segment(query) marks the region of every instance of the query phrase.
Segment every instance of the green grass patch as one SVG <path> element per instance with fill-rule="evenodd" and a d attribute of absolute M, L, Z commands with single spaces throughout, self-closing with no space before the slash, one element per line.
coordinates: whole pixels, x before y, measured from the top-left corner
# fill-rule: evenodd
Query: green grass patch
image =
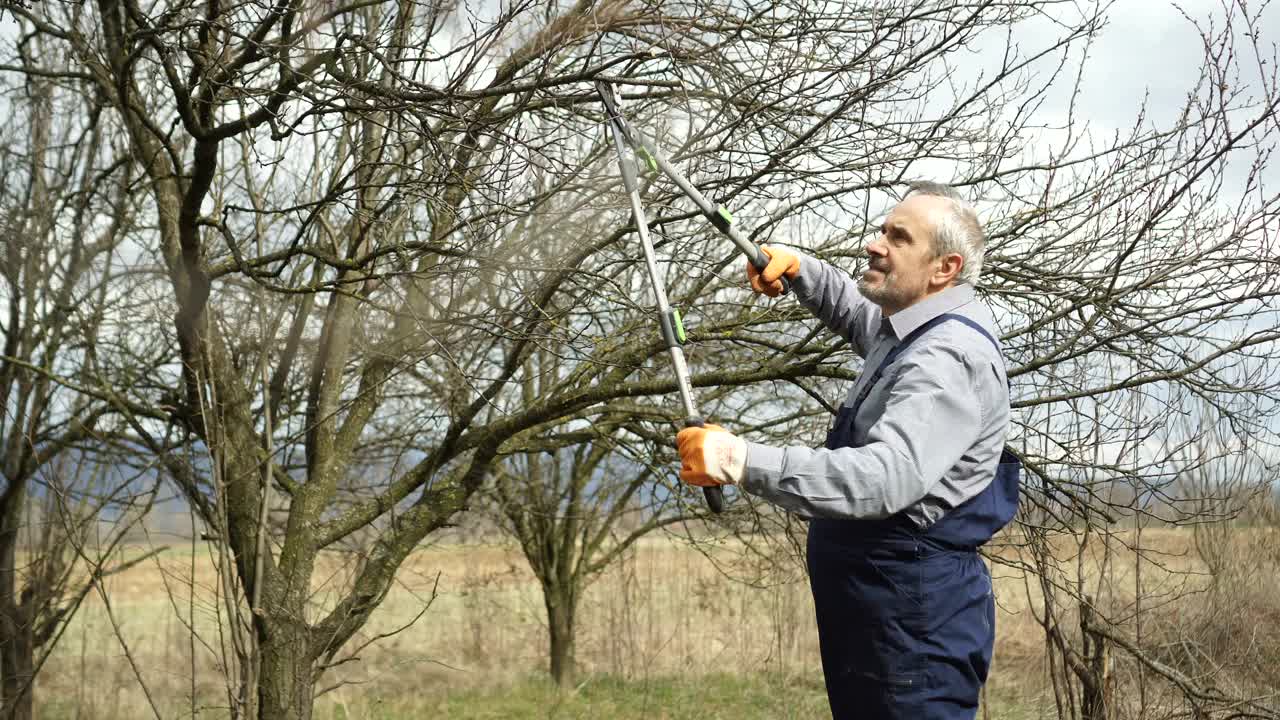
<path fill-rule="evenodd" d="M 481 689 L 428 691 L 411 701 L 401 696 L 383 703 L 372 697 L 364 697 L 358 706 L 322 700 L 315 713 L 318 720 L 352 720 L 375 717 L 379 720 L 405 720 L 412 717 L 446 717 L 459 720 L 487 720 L 531 718 L 565 720 L 584 718 L 667 720 L 693 719 L 708 720 L 788 719 L 803 720 L 831 717 L 820 678 L 817 683 L 801 680 L 779 680 L 727 675 L 714 675 L 695 678 L 674 677 L 628 680 L 607 676 L 584 678 L 573 688 L 561 690 L 542 678 L 527 678 L 509 686 Z"/>
<path fill-rule="evenodd" d="M 374 692 L 351 704 L 322 699 L 316 709 L 315 720 L 405 720 L 422 717 L 442 717 L 460 720 L 568 720 L 605 718 L 609 720 L 794 720 L 827 719 L 831 718 L 821 678 L 775 678 L 763 675 L 720 675 L 698 677 L 669 677 L 627 680 L 613 676 L 595 676 L 581 680 L 576 687 L 561 690 L 542 677 L 528 677 L 510 684 L 481 689 L 426 689 L 416 698 L 397 697 L 380 700 Z M 976 716 L 981 720 L 1036 720 L 1053 716 L 1053 707 L 1040 707 L 1030 699 L 1005 691 L 988 694 L 989 707 Z"/>

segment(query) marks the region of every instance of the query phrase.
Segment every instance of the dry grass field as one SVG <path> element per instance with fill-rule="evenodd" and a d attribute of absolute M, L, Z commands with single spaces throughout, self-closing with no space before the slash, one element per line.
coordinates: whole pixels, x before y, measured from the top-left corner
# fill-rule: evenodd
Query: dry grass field
<path fill-rule="evenodd" d="M 316 718 L 505 717 L 827 717 L 809 592 L 796 563 L 749 563 L 733 542 L 696 545 L 677 538 L 651 539 L 591 585 L 581 610 L 577 653 L 581 680 L 574 692 L 558 692 L 540 679 L 545 667 L 545 624 L 540 593 L 517 548 L 500 545 L 433 546 L 416 553 L 401 574 L 401 585 L 384 602 L 361 638 L 374 641 L 324 676 Z M 42 718 L 138 718 L 152 716 L 142 685 L 165 717 L 226 717 L 227 698 L 220 656 L 227 642 L 215 568 L 206 544 L 173 551 L 108 580 L 111 615 L 99 597 L 89 598 L 38 680 L 37 707 Z M 1280 660 L 1280 617 L 1279 558 L 1240 557 L 1252 571 L 1233 579 L 1231 613 L 1208 605 L 1224 597 L 1213 591 L 1188 530 L 1147 530 L 1140 539 L 1152 558 L 1138 567 L 1125 547 L 1140 540 L 1130 531 L 1117 536 L 1109 559 L 1096 539 L 1080 557 L 1069 537 L 1055 547 L 1067 571 L 1081 570 L 1099 607 L 1110 608 L 1120 630 L 1151 638 L 1150 648 L 1177 642 L 1206 643 L 1198 633 L 1217 630 L 1219 644 L 1245 643 L 1261 662 Z M 1043 607 L 1039 589 L 1016 570 L 998 563 L 994 571 L 999 608 L 997 650 L 983 718 L 1055 717 L 1043 633 L 1031 609 Z M 350 570 L 350 558 L 335 555 L 317 576 L 316 600 L 323 607 Z M 1243 530 L 1231 555 L 1257 552 L 1258 544 Z M 992 546 L 992 553 L 1010 561 L 1027 560 L 1017 548 Z M 1116 675 L 1132 687 L 1136 665 L 1117 661 Z M 1133 612 L 1139 571 L 1144 591 L 1140 614 Z M 1266 669 L 1247 680 L 1265 692 Z M 124 645 L 140 669 L 141 684 L 126 658 Z"/>

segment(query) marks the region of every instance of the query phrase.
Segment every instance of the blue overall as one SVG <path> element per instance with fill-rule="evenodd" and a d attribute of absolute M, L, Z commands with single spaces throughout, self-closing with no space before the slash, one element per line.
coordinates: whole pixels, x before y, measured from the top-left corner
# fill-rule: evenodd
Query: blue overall
<path fill-rule="evenodd" d="M 834 720 L 970 720 L 975 716 L 980 689 L 991 662 L 994 636 L 994 603 L 990 575 L 976 550 L 1012 519 L 1017 509 L 1020 462 L 1005 449 L 991 484 L 976 496 L 950 510 L 925 530 L 901 513 L 879 520 L 812 519 L 809 526 L 807 555 L 827 691 Z M 960 315 L 943 314 L 917 328 L 885 357 L 851 407 L 842 407 L 826 440 L 828 450 L 853 446 L 853 424 L 858 409 L 885 370 L 903 350 L 932 327 L 949 320 L 960 321 L 985 335 L 999 349 L 999 344 L 982 326 Z"/>

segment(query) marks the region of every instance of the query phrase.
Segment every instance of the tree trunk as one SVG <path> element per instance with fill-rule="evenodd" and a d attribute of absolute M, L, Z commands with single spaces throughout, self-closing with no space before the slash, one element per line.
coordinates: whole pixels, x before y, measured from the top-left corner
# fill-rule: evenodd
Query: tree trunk
<path fill-rule="evenodd" d="M 1 631 L 0 640 L 0 691 L 3 703 L 1 711 L 5 720 L 31 720 L 33 716 L 33 666 L 34 644 L 31 623 L 22 608 L 7 607 L 3 612 L 4 617 L 0 622 Z"/>
<path fill-rule="evenodd" d="M 547 609 L 550 649 L 550 673 L 553 680 L 561 687 L 571 686 L 574 680 L 574 628 L 576 605 L 576 599 L 572 592 L 556 591 L 547 590 L 544 594 Z"/>
<path fill-rule="evenodd" d="M 310 720 L 312 715 L 314 683 L 309 639 L 305 623 L 286 622 L 277 616 L 271 620 L 272 629 L 262 637 L 258 701 L 260 720 Z M 258 622 L 258 627 L 261 634 L 262 623 Z"/>
<path fill-rule="evenodd" d="M 1083 720 L 1110 720 L 1111 689 L 1109 646 L 1105 638 L 1092 630 L 1092 624 L 1096 619 L 1092 598 L 1086 595 L 1080 606 L 1080 623 L 1082 631 L 1083 643 L 1082 655 L 1087 671 L 1081 675 L 1082 684 L 1081 695 Z"/>
<path fill-rule="evenodd" d="M 3 497 L 4 506 L 0 510 L 0 706 L 6 719 L 29 720 L 33 717 L 33 678 L 34 628 L 31 616 L 34 603 L 21 603 L 16 570 L 16 552 L 23 505 L 26 497 L 24 480 L 10 480 L 11 486 Z"/>

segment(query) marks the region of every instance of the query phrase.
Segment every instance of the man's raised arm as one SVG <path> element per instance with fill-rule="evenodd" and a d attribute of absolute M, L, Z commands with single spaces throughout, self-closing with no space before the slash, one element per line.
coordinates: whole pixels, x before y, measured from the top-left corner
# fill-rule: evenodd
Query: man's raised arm
<path fill-rule="evenodd" d="M 780 278 L 785 276 L 790 281 L 797 300 L 817 317 L 832 331 L 849 341 L 859 355 L 865 357 L 869 349 L 870 339 L 874 337 L 881 314 L 879 307 L 864 298 L 857 288 L 857 282 L 847 273 L 821 260 L 781 248 L 765 246 L 761 249 L 771 259 L 765 269 L 759 271 L 748 261 L 747 266 L 748 278 L 754 290 L 774 298 L 782 293 L 783 286 Z"/>

